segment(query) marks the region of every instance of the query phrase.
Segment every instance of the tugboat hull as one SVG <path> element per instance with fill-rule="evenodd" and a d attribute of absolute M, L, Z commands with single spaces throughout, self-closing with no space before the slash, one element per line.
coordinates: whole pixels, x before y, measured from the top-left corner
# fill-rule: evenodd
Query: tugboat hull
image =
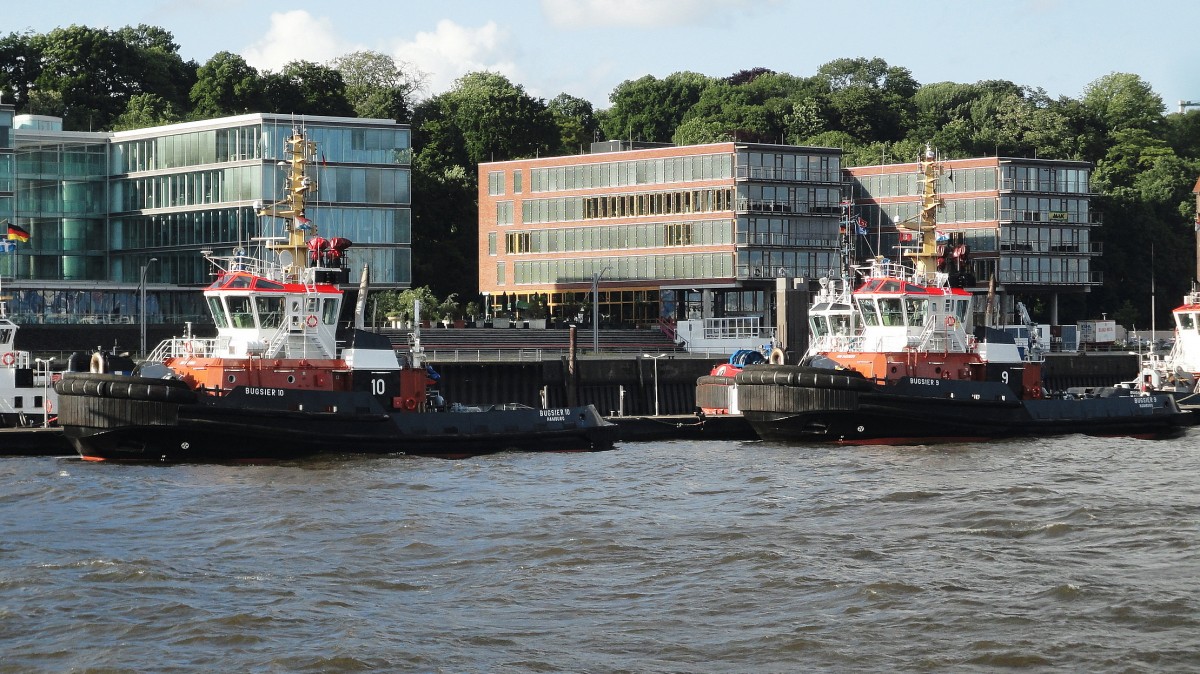
<path fill-rule="evenodd" d="M 66 379 L 60 387 L 61 419 L 68 440 L 84 459 L 153 462 L 225 462 L 291 459 L 322 453 L 399 453 L 456 458 L 509 450 L 532 451 L 598 451 L 611 449 L 617 430 L 591 406 L 545 410 L 516 406 L 498 406 L 434 412 L 386 411 L 372 395 L 353 392 L 278 390 L 270 396 L 254 395 L 240 388 L 223 397 L 197 394 L 179 382 L 107 375 L 80 375 Z"/>
<path fill-rule="evenodd" d="M 783 383 L 743 383 L 743 375 L 739 375 L 738 393 L 744 415 L 761 439 L 776 441 L 833 442 L 852 444 L 917 444 L 1028 436 L 1080 434 L 1160 438 L 1177 436 L 1188 423 L 1189 413 L 1181 411 L 1168 395 L 1138 396 L 1112 388 L 1099 397 L 1021 400 L 1010 387 L 1002 383 L 952 380 L 906 379 L 895 384 L 878 386 L 864 379 L 829 372 L 808 376 L 807 382 L 776 375 Z M 744 379 L 760 382 L 765 378 L 762 370 Z"/>

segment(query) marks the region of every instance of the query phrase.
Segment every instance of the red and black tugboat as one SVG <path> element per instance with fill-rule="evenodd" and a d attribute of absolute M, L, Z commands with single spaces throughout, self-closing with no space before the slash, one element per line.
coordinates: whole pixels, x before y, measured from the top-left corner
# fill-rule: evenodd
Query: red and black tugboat
<path fill-rule="evenodd" d="M 809 311 L 810 347 L 799 365 L 774 363 L 745 366 L 734 378 L 738 408 L 762 439 L 784 441 L 828 441 L 859 444 L 902 444 L 1077 433 L 1155 438 L 1178 435 L 1189 417 L 1168 394 L 1145 393 L 1116 386 L 1099 390 L 1049 392 L 1042 378 L 1043 353 L 1035 340 L 1021 349 L 1010 334 L 987 325 L 973 326 L 972 295 L 963 287 L 971 284 L 965 243 L 952 240 L 940 245 L 936 239 L 937 161 L 928 148 L 920 163 L 923 198 L 916 248 L 903 264 L 876 257 L 869 265 L 851 268 L 848 240 L 844 241 L 845 268 L 841 278 L 823 279 Z"/>
<path fill-rule="evenodd" d="M 317 186 L 304 172 L 315 148 L 301 133 L 288 138 L 290 159 L 287 198 L 259 212 L 284 221 L 284 237 L 260 239 L 260 255 L 206 256 L 216 267 L 216 280 L 203 292 L 217 328 L 217 337 L 204 339 L 189 335 L 164 341 L 132 375 L 105 374 L 102 360 L 93 360 L 93 372 L 67 376 L 55 385 L 60 401 L 59 424 L 83 459 L 167 462 L 269 460 L 332 452 L 397 453 L 460 457 L 512 449 L 531 451 L 587 451 L 611 449 L 616 429 L 591 406 L 537 410 L 514 404 L 475 406 L 447 405 L 434 388 L 433 372 L 424 365 L 418 339 L 410 355 L 399 357 L 386 337 L 361 329 L 361 313 L 339 347 L 338 322 L 344 295 L 338 284 L 349 280 L 343 252 L 352 244 L 344 238 L 322 239 L 305 213 L 305 202 Z"/>

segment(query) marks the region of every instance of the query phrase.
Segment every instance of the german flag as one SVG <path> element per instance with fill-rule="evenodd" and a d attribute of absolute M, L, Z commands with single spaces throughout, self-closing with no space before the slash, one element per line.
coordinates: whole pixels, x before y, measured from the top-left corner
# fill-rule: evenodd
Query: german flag
<path fill-rule="evenodd" d="M 30 235 L 28 231 L 16 225 L 9 223 L 7 230 L 7 240 L 14 240 L 22 242 L 28 242 L 30 238 Z"/>

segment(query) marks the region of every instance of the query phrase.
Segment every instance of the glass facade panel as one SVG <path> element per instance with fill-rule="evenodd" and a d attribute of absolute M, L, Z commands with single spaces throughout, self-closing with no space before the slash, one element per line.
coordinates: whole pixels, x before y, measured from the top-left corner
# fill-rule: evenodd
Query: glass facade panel
<path fill-rule="evenodd" d="M 294 120 L 267 115 L 234 121 L 210 120 L 153 129 L 107 134 L 61 132 L 32 134 L 12 129 L 12 112 L 0 109 L 0 215 L 31 231 L 30 241 L 0 259 L 0 271 L 29 321 L 84 320 L 88 322 L 126 322 L 137 313 L 129 310 L 126 289 L 87 291 L 88 302 L 68 293 L 21 288 L 21 284 L 48 280 L 139 284 L 141 268 L 152 256 L 159 261 L 148 268 L 148 319 L 208 320 L 208 310 L 191 287 L 162 288 L 164 284 L 192 286 L 210 281 L 211 268 L 199 253 L 206 248 L 223 255 L 278 227 L 255 216 L 255 204 L 281 198 L 283 170 L 277 165 Z M 370 123 L 308 121 L 305 130 L 316 145 L 308 172 L 320 185 L 307 213 L 325 237 L 344 236 L 356 244 L 347 253 L 353 282 L 366 262 L 371 262 L 373 280 L 387 287 L 411 284 L 410 131 L 406 128 Z"/>

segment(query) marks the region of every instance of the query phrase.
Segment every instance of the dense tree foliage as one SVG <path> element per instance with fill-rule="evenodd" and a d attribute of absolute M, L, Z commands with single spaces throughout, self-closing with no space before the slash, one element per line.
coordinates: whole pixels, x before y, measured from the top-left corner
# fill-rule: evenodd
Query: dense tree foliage
<path fill-rule="evenodd" d="M 354 110 L 346 97 L 346 87 L 340 72 L 334 68 L 305 61 L 294 61 L 285 65 L 279 73 L 267 73 L 264 77 L 263 95 L 267 108 L 273 110 L 286 110 L 296 114 L 307 115 L 354 116 Z"/>
<path fill-rule="evenodd" d="M 587 151 L 591 143 L 600 140 L 600 124 L 591 102 L 562 92 L 548 103 L 548 108 L 559 131 L 560 141 L 558 152 L 562 154 L 579 154 Z"/>
<path fill-rule="evenodd" d="M 554 116 L 545 102 L 530 95 L 500 74 L 480 72 L 461 77 L 451 89 L 418 105 L 413 116 L 414 139 L 413 192 L 419 196 L 413 203 L 413 240 L 414 278 L 429 284 L 440 296 L 455 293 L 464 298 L 478 295 L 477 222 L 477 164 L 484 162 L 552 154 L 560 149 L 562 142 Z"/>
<path fill-rule="evenodd" d="M 676 128 L 682 121 L 690 108 L 698 102 L 704 89 L 714 83 L 711 78 L 692 72 L 678 72 L 660 80 L 651 75 L 624 82 L 616 87 L 610 96 L 612 107 L 607 110 L 600 123 L 607 138 L 654 142 L 671 142 Z"/>
<path fill-rule="evenodd" d="M 401 122 L 408 122 L 416 103 L 415 97 L 424 87 L 427 76 L 409 64 L 398 63 L 388 55 L 368 50 L 355 52 L 332 60 L 328 65 L 340 73 L 345 84 L 345 95 L 357 117 L 395 120 Z"/>
<path fill-rule="evenodd" d="M 241 56 L 228 52 L 219 52 L 197 70 L 197 81 L 190 93 L 194 117 L 208 118 L 265 110 L 264 82 L 257 69 L 253 68 Z"/>
<path fill-rule="evenodd" d="M 460 78 L 451 89 L 420 101 L 426 75 L 379 52 L 359 51 L 319 64 L 296 60 L 276 72 L 259 72 L 236 54 L 220 52 L 201 65 L 181 59 L 172 34 L 158 27 L 142 25 L 113 30 L 71 26 L 44 34 L 13 33 L 0 38 L 0 91 L 19 111 L 62 116 L 67 130 L 124 129 L 255 111 L 385 118 L 413 125 L 413 219 L 414 283 L 442 296 L 475 297 L 478 162 L 581 152 L 594 140 L 608 138 L 685 144 L 731 140 L 840 147 L 845 166 L 912 161 L 928 142 L 947 158 L 993 155 L 1084 160 L 1093 163 L 1093 209 L 1102 221 L 1096 238 L 1103 246 L 1104 287 L 1086 295 L 1062 297 L 1067 319 L 1110 313 L 1140 326 L 1149 324 L 1149 278 L 1154 275 L 1160 322 L 1165 325 L 1171 305 L 1194 277 L 1194 199 L 1190 192 L 1200 173 L 1200 111 L 1167 115 L 1161 97 L 1135 73 L 1111 73 L 1092 82 L 1078 98 L 1048 96 L 1042 89 L 1002 80 L 918 84 L 907 69 L 876 58 L 841 58 L 802 76 L 752 66 L 721 78 L 686 71 L 629 80 L 615 86 L 605 110 L 565 92 L 546 103 L 499 74 L 478 71 Z"/>

